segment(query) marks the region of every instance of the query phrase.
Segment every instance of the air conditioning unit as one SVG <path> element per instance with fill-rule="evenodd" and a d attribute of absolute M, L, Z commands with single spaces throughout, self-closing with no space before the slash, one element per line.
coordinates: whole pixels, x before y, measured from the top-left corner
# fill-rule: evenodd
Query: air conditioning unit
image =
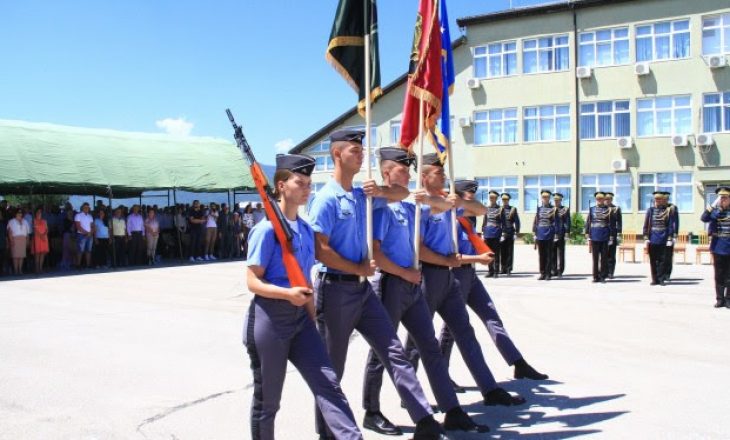
<path fill-rule="evenodd" d="M 673 135 L 671 138 L 671 142 L 674 147 L 686 147 L 688 144 L 688 136 L 686 135 L 681 135 L 677 134 L 679 135 Z"/>
<path fill-rule="evenodd" d="M 467 81 L 467 86 L 471 89 L 476 89 L 480 87 L 480 80 L 477 78 L 469 78 Z"/>
<path fill-rule="evenodd" d="M 649 62 L 640 62 L 635 64 L 634 69 L 634 73 L 638 76 L 648 75 L 651 71 Z"/>
<path fill-rule="evenodd" d="M 580 79 L 586 79 L 591 77 L 592 75 L 592 69 L 591 67 L 581 66 L 582 67 L 577 67 L 576 72 L 576 77 Z"/>
<path fill-rule="evenodd" d="M 707 63 L 709 67 L 714 69 L 717 68 L 721 68 L 726 66 L 727 64 L 727 60 L 724 55 L 712 55 L 707 57 Z"/>
<path fill-rule="evenodd" d="M 627 137 L 619 137 L 617 140 L 617 146 L 622 149 L 631 149 L 633 145 L 633 141 L 631 137 L 629 136 L 625 136 Z"/>
<path fill-rule="evenodd" d="M 708 133 L 700 133 L 696 138 L 696 144 L 699 146 L 710 146 L 714 144 L 714 140 L 712 134 Z"/>
<path fill-rule="evenodd" d="M 463 128 L 472 126 L 471 125 L 471 118 L 468 116 L 464 116 L 466 117 L 460 117 L 458 120 L 459 126 Z"/>
<path fill-rule="evenodd" d="M 628 169 L 628 164 L 626 159 L 616 159 L 611 161 L 611 169 L 614 171 L 627 171 Z"/>

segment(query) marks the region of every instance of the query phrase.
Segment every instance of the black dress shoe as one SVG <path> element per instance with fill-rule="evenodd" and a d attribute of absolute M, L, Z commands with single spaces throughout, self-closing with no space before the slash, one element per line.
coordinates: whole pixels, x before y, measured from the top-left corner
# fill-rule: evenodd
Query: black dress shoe
<path fill-rule="evenodd" d="M 727 299 L 725 301 L 725 306 L 726 308 L 730 308 L 730 299 L 725 298 Z"/>
<path fill-rule="evenodd" d="M 538 279 L 539 280 L 545 280 L 546 278 L 546 276 L 545 275 L 541 275 Z"/>
<path fill-rule="evenodd" d="M 548 379 L 548 375 L 540 373 L 527 363 L 524 359 L 520 359 L 514 363 L 514 378 L 517 379 L 523 379 L 523 378 L 535 380 L 544 380 Z"/>
<path fill-rule="evenodd" d="M 609 274 L 608 277 L 610 279 L 614 279 L 614 274 Z"/>
<path fill-rule="evenodd" d="M 666 281 L 664 280 L 662 280 L 658 283 L 662 286 L 666 286 Z"/>
<path fill-rule="evenodd" d="M 602 278 L 601 277 L 600 282 L 605 284 L 606 282 L 606 278 Z"/>
<path fill-rule="evenodd" d="M 599 279 L 597 278 L 593 278 L 592 282 L 594 283 L 598 283 L 599 281 Z"/>
<path fill-rule="evenodd" d="M 548 281 L 552 279 L 552 276 L 551 275 L 547 275 L 546 278 L 547 282 Z"/>
<path fill-rule="evenodd" d="M 460 431 L 474 433 L 484 433 L 489 432 L 489 427 L 485 425 L 481 425 L 474 422 L 467 413 L 465 413 L 461 407 L 458 406 L 448 411 L 446 414 L 443 425 L 444 429 L 448 431 Z"/>
<path fill-rule="evenodd" d="M 501 388 L 495 388 L 484 395 L 484 404 L 488 406 L 494 406 L 498 405 L 503 406 L 514 406 L 523 404 L 527 401 L 520 396 L 513 396 L 505 390 Z"/>
<path fill-rule="evenodd" d="M 451 379 L 451 384 L 453 388 L 455 393 L 460 393 L 458 394 L 465 393 L 466 391 L 466 389 L 462 386 L 458 385 L 457 383 L 452 380 Z"/>
<path fill-rule="evenodd" d="M 365 428 L 384 435 L 402 435 L 402 430 L 390 422 L 380 411 L 376 412 L 366 412 L 363 422 L 363 427 Z"/>
<path fill-rule="evenodd" d="M 724 299 L 718 299 L 715 305 L 713 306 L 716 308 L 721 308 L 726 306 L 726 300 Z"/>
<path fill-rule="evenodd" d="M 441 425 L 434 420 L 433 416 L 430 415 L 425 417 L 417 422 L 413 436 L 413 440 L 448 440 L 446 433 Z"/>
<path fill-rule="evenodd" d="M 653 286 L 658 285 L 658 282 L 654 281 L 653 281 L 649 284 Z"/>

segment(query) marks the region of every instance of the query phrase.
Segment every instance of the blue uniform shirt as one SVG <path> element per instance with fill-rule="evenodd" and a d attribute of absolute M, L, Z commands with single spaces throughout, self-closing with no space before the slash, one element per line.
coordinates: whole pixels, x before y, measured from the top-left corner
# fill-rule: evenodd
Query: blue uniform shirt
<path fill-rule="evenodd" d="M 262 220 L 249 232 L 247 266 L 259 266 L 265 269 L 263 279 L 272 284 L 282 287 L 291 287 L 282 258 L 281 246 L 276 239 L 272 224 L 267 220 Z M 292 247 L 298 262 L 305 276 L 309 274 L 314 263 L 314 233 L 311 227 L 304 221 L 298 217 L 297 221 L 299 232 L 293 231 Z"/>
<path fill-rule="evenodd" d="M 672 221 L 670 207 L 664 207 L 660 208 L 654 207 L 650 207 L 646 212 L 643 232 L 645 239 L 649 240 L 651 244 L 663 245 L 676 234 L 673 229 L 674 222 Z"/>
<path fill-rule="evenodd" d="M 588 218 L 586 222 L 586 231 L 592 241 L 601 242 L 608 241 L 612 235 L 612 208 L 605 206 L 592 206 L 589 210 Z"/>
<path fill-rule="evenodd" d="M 495 207 L 487 206 L 487 212 L 484 216 L 484 218 L 482 230 L 484 238 L 500 238 L 504 227 L 504 221 L 505 221 L 503 208 L 499 206 L 493 206 Z"/>
<path fill-rule="evenodd" d="M 557 210 L 553 205 L 549 204 L 548 206 L 542 206 L 538 207 L 535 217 L 533 228 L 536 240 L 551 240 L 554 238 L 559 219 L 557 215 Z"/>
<path fill-rule="evenodd" d="M 712 237 L 710 246 L 711 252 L 720 255 L 730 255 L 730 210 L 720 210 L 718 207 L 713 209 L 704 211 L 701 217 L 701 221 L 709 223 L 709 232 Z"/>
<path fill-rule="evenodd" d="M 381 249 L 386 256 L 393 262 L 402 267 L 412 267 L 414 258 L 414 245 L 413 241 L 415 230 L 414 226 L 415 214 L 415 204 L 407 202 L 396 202 L 389 204 L 385 207 L 374 211 L 373 216 L 373 239 L 381 241 Z"/>
<path fill-rule="evenodd" d="M 366 219 L 366 196 L 361 188 L 353 188 L 352 192 L 347 192 L 332 178 L 316 194 L 309 207 L 309 216 L 312 229 L 328 237 L 330 247 L 342 257 L 354 263 L 360 263 L 367 258 Z M 383 198 L 373 198 L 373 211 L 387 206 L 387 200 Z M 339 271 L 322 266 L 322 271 L 340 273 Z"/>
<path fill-rule="evenodd" d="M 422 205 L 422 212 L 421 226 L 422 241 L 427 247 L 434 252 L 444 256 L 447 256 L 455 253 L 453 248 L 451 222 L 451 210 L 446 211 L 438 214 L 431 214 L 430 206 Z M 457 211 L 457 217 L 463 215 L 464 209 L 460 207 Z"/>

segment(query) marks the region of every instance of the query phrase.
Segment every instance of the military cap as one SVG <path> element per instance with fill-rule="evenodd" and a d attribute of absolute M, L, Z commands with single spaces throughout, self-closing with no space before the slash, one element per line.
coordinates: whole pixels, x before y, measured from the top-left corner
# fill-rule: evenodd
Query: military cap
<path fill-rule="evenodd" d="M 605 193 L 601 191 L 598 191 L 594 193 L 594 197 L 597 198 L 603 198 L 605 197 Z"/>
<path fill-rule="evenodd" d="M 558 198 L 563 199 L 564 198 L 563 194 L 557 192 L 552 194 L 554 198 Z"/>
<path fill-rule="evenodd" d="M 461 180 L 455 180 L 455 189 L 457 193 L 461 193 L 468 192 L 475 193 L 478 189 L 478 183 L 474 180 L 465 179 Z"/>
<path fill-rule="evenodd" d="M 276 157 L 276 166 L 277 170 L 288 170 L 308 176 L 312 174 L 315 166 L 315 159 L 310 156 L 302 154 L 278 154 Z"/>
<path fill-rule="evenodd" d="M 653 195 L 655 199 L 660 199 L 664 197 L 664 192 L 662 191 L 655 191 L 651 194 Z"/>
<path fill-rule="evenodd" d="M 542 195 L 540 196 L 548 195 L 546 196 L 551 196 L 552 194 L 552 192 L 548 190 L 544 190 L 546 189 L 542 190 L 540 194 Z"/>
<path fill-rule="evenodd" d="M 362 140 L 365 136 L 365 132 L 363 129 L 355 128 L 344 128 L 335 131 L 330 134 L 329 138 L 331 142 L 344 141 L 351 141 L 355 142 L 362 143 Z"/>
<path fill-rule="evenodd" d="M 605 196 L 610 198 L 614 198 L 615 197 L 614 193 L 610 192 L 605 192 Z"/>
<path fill-rule="evenodd" d="M 490 190 L 488 193 L 489 196 L 494 195 L 495 197 L 499 197 L 499 193 L 493 190 Z"/>
<path fill-rule="evenodd" d="M 715 192 L 717 195 L 722 196 L 730 196 L 730 187 L 724 186 L 722 187 L 718 187 Z"/>
<path fill-rule="evenodd" d="M 499 196 L 503 199 L 507 199 L 507 200 L 511 199 L 511 198 L 510 194 L 506 193 L 503 193 Z"/>
<path fill-rule="evenodd" d="M 387 160 L 391 160 L 407 166 L 410 166 L 415 163 L 415 157 L 405 150 L 400 148 L 392 147 L 384 147 L 377 150 L 381 161 Z"/>
<path fill-rule="evenodd" d="M 425 154 L 422 159 L 424 167 L 426 165 L 443 166 L 441 159 L 438 154 L 434 153 L 428 153 L 430 154 Z"/>

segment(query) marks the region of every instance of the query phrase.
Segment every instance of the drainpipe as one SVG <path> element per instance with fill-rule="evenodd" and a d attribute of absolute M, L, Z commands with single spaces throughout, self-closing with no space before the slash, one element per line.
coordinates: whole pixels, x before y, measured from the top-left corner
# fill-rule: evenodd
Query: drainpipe
<path fill-rule="evenodd" d="M 578 50 L 579 44 L 577 34 L 577 16 L 575 6 L 575 2 L 571 0 L 570 7 L 572 12 L 573 26 L 573 36 L 574 46 L 573 50 L 574 68 L 573 72 L 574 86 L 574 111 L 576 124 L 575 157 L 575 182 L 573 183 L 574 193 L 576 203 L 574 212 L 581 212 L 580 201 L 579 186 L 580 178 L 580 145 L 580 98 L 579 91 L 580 81 L 575 73 L 578 63 Z"/>

